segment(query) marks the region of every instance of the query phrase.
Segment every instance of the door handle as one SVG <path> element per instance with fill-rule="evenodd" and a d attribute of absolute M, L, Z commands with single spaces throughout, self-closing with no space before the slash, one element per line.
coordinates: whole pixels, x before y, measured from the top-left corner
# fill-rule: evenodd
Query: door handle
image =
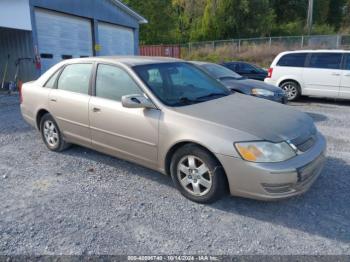
<path fill-rule="evenodd" d="M 94 112 L 100 112 L 102 110 L 99 108 L 94 107 L 92 110 Z"/>
<path fill-rule="evenodd" d="M 332 73 L 333 76 L 340 76 L 340 73 Z"/>
<path fill-rule="evenodd" d="M 346 74 L 345 76 L 350 77 L 350 74 Z"/>
<path fill-rule="evenodd" d="M 53 98 L 49 100 L 52 102 L 57 102 L 57 100 Z"/>

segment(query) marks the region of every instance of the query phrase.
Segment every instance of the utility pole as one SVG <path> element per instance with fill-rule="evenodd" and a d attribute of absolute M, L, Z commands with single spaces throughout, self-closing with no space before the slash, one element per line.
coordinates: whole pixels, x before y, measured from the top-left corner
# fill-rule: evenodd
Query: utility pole
<path fill-rule="evenodd" d="M 308 34 L 309 36 L 312 32 L 313 18 L 314 0 L 309 0 L 307 16 L 307 28 Z"/>

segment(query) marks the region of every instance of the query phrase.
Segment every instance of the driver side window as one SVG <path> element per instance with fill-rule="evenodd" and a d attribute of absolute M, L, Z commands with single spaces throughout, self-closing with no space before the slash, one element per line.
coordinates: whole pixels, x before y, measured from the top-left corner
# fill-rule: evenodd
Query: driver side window
<path fill-rule="evenodd" d="M 126 95 L 135 94 L 141 94 L 143 93 L 138 86 L 134 81 L 129 75 L 128 73 L 121 69 L 115 66 L 106 65 L 100 64 L 98 66 L 96 78 L 96 96 L 99 97 L 108 99 L 116 101 L 121 101 L 122 96 Z"/>

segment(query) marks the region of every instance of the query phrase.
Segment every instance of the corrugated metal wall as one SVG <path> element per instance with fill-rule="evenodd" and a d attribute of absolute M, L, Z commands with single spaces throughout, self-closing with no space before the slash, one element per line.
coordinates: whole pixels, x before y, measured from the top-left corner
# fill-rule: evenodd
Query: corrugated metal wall
<path fill-rule="evenodd" d="M 34 57 L 34 53 L 32 37 L 32 32 L 30 31 L 18 30 L 14 29 L 0 28 L 0 82 L 2 81 L 4 72 L 5 65 L 7 60 L 8 54 L 10 55 L 7 72 L 6 81 L 13 81 L 16 72 L 15 63 L 18 58 L 29 57 Z M 35 69 L 35 63 L 28 61 L 23 61 L 20 63 L 19 78 L 23 81 L 29 81 L 35 79 L 36 74 Z"/>
<path fill-rule="evenodd" d="M 181 56 L 181 49 L 179 45 L 144 45 L 140 46 L 140 55 L 143 56 L 164 56 L 169 57 L 180 58 Z"/>

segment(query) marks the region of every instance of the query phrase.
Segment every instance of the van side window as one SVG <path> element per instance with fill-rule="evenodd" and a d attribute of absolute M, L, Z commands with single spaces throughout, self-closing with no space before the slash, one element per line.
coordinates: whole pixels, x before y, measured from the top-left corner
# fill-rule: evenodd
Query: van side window
<path fill-rule="evenodd" d="M 89 83 L 92 69 L 92 64 L 72 64 L 66 66 L 58 79 L 57 88 L 60 89 L 77 93 L 86 94 L 88 94 L 89 87 Z"/>
<path fill-rule="evenodd" d="M 291 54 L 287 54 L 281 57 L 277 64 L 277 66 L 294 67 L 304 67 L 306 58 L 308 54 L 306 53 L 295 53 Z"/>
<path fill-rule="evenodd" d="M 350 54 L 347 54 L 346 57 L 345 66 L 345 70 L 350 70 Z"/>
<path fill-rule="evenodd" d="M 341 65 L 342 55 L 341 53 L 313 53 L 310 60 L 309 67 L 313 68 L 330 69 L 340 69 Z"/>

